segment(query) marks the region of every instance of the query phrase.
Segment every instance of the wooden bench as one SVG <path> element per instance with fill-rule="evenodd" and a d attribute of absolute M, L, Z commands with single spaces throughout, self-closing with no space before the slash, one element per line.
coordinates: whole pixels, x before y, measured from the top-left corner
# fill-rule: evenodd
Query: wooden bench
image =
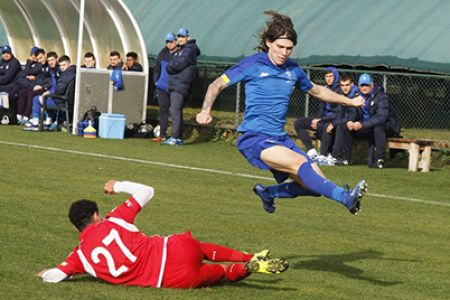
<path fill-rule="evenodd" d="M 392 149 L 401 149 L 409 151 L 409 163 L 408 170 L 414 172 L 418 171 L 419 168 L 423 172 L 429 172 L 431 163 L 431 153 L 433 141 L 429 140 L 419 139 L 395 138 L 388 138 L 387 146 Z"/>

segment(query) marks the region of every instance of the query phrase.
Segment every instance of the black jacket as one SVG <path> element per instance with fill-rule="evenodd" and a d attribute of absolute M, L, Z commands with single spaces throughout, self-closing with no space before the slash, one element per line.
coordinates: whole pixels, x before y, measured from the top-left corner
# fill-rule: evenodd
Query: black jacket
<path fill-rule="evenodd" d="M 169 92 L 175 91 L 187 97 L 189 94 L 190 87 L 195 78 L 196 74 L 197 64 L 197 59 L 201 52 L 200 51 L 196 44 L 196 40 L 195 39 L 187 41 L 187 44 L 179 48 L 173 55 L 172 59 L 167 66 L 167 71 L 169 75 Z"/>
<path fill-rule="evenodd" d="M 21 65 L 19 61 L 13 55 L 10 60 L 6 61 L 3 58 L 0 62 L 0 86 L 2 85 L 6 85 L 13 82 L 14 80 L 21 70 Z"/>
<path fill-rule="evenodd" d="M 128 67 L 123 71 L 127 71 L 142 72 L 143 70 L 143 68 L 141 64 L 136 62 L 131 68 L 128 68 Z"/>
<path fill-rule="evenodd" d="M 367 96 L 362 95 L 366 100 L 366 104 L 365 108 L 367 109 L 369 118 L 365 120 L 364 117 L 364 113 L 362 108 L 357 110 L 358 117 L 357 118 L 363 125 L 363 129 L 369 129 L 381 124 L 385 124 L 386 127 L 391 129 L 396 136 L 400 135 L 400 130 L 401 130 L 399 121 L 393 107 L 390 103 L 386 94 L 382 86 L 375 86 L 372 90 Z"/>
<path fill-rule="evenodd" d="M 57 84 L 55 92 L 51 95 L 49 96 L 56 95 L 64 95 L 66 91 L 68 85 L 71 81 L 75 79 L 76 73 L 76 67 L 75 65 L 71 65 L 63 72 L 61 72 L 57 81 Z"/>
<path fill-rule="evenodd" d="M 17 77 L 16 84 L 20 86 L 20 88 L 32 88 L 35 84 L 35 80 L 30 80 L 25 77 L 28 76 L 32 75 L 38 77 L 42 72 L 42 66 L 39 62 L 35 62 L 28 59 L 24 68 L 18 75 Z"/>

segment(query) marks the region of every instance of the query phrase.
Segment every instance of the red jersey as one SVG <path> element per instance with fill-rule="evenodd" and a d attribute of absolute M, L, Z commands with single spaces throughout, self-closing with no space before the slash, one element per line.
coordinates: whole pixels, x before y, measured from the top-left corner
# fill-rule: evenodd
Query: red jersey
<path fill-rule="evenodd" d="M 127 201 L 111 211 L 105 219 L 97 223 L 88 225 L 80 235 L 80 242 L 62 264 L 56 267 L 68 276 L 87 272 L 93 276 L 114 284 L 160 287 L 163 279 L 166 258 L 168 237 L 154 236 L 147 236 L 140 232 L 134 224 L 134 218 L 141 209 L 140 204 L 131 196 Z"/>

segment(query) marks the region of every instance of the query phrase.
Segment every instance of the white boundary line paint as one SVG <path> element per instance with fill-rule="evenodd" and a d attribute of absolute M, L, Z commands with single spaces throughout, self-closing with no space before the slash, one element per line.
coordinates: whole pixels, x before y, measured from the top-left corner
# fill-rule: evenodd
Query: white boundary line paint
<path fill-rule="evenodd" d="M 268 180 L 273 181 L 273 178 L 242 173 L 205 168 L 187 166 L 155 161 L 131 158 L 109 155 L 105 154 L 88 152 L 50 147 L 28 144 L 14 142 L 2 141 L 0 139 L 0 144 L 33 149 L 44 150 L 73 154 L 88 157 L 94 157 L 115 160 L 132 162 L 173 168 L 219 174 L 230 176 L 236 176 L 246 178 Z M 450 202 L 442 202 L 397 196 L 378 194 L 368 193 L 367 195 L 374 197 L 386 198 L 431 205 L 443 206 L 450 207 Z"/>

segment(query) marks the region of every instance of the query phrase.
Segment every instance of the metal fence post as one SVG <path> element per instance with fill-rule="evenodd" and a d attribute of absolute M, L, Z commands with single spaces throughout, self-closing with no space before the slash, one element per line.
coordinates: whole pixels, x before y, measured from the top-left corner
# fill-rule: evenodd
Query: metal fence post
<path fill-rule="evenodd" d="M 236 98 L 235 115 L 235 126 L 236 128 L 239 124 L 240 105 L 241 93 L 241 82 L 238 82 L 236 86 Z"/>
<path fill-rule="evenodd" d="M 307 92 L 305 98 L 305 108 L 304 115 L 306 118 L 309 114 L 309 106 L 310 96 Z M 307 71 L 307 76 L 309 80 L 310 78 L 310 70 L 309 68 L 305 71 Z"/>
<path fill-rule="evenodd" d="M 385 74 L 383 74 L 383 87 L 385 91 L 385 93 L 389 92 L 387 90 L 387 75 Z"/>

